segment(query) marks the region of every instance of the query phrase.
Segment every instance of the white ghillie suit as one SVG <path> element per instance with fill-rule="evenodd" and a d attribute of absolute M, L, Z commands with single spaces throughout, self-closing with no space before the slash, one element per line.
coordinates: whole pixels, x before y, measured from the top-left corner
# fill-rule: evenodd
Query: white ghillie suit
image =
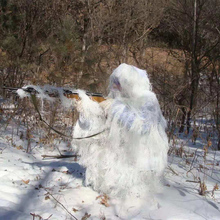
<path fill-rule="evenodd" d="M 81 156 L 79 163 L 86 167 L 85 185 L 93 187 L 97 191 L 109 194 L 112 196 L 123 198 L 129 195 L 134 195 L 138 197 L 148 192 L 153 190 L 160 181 L 167 162 L 167 157 L 168 143 L 165 131 L 166 125 L 166 121 L 162 115 L 156 95 L 152 92 L 151 87 L 146 71 L 127 64 L 122 64 L 115 69 L 110 77 L 110 82 L 109 86 L 110 92 L 107 100 L 99 105 L 88 98 L 85 94 L 81 95 L 82 99 L 79 110 L 81 115 L 73 131 L 73 137 L 86 136 L 100 131 L 105 128 L 105 132 L 92 138 L 78 141 L 73 141 L 73 146 Z M 104 119 L 106 114 L 107 120 Z"/>

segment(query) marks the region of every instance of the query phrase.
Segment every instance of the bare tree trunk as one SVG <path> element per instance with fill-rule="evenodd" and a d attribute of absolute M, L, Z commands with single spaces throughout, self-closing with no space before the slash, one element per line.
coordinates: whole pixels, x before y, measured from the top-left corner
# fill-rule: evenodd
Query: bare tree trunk
<path fill-rule="evenodd" d="M 181 124 L 179 131 L 179 133 L 183 133 L 185 126 L 186 112 L 185 107 L 182 107 L 181 109 L 182 113 Z"/>
<path fill-rule="evenodd" d="M 219 89 L 220 91 L 220 84 L 219 75 L 217 71 L 216 70 L 216 75 L 217 87 L 217 91 L 216 106 L 216 125 L 218 133 L 218 140 L 217 149 L 220 150 L 220 114 L 219 110 L 220 108 L 219 103 L 220 105 L 219 101 L 220 95 Z"/>
<path fill-rule="evenodd" d="M 197 44 L 197 0 L 194 0 L 194 10 L 193 29 L 192 45 L 191 68 L 191 93 L 189 110 L 187 116 L 187 133 L 188 135 L 191 126 L 190 121 L 191 123 L 191 116 L 193 108 L 196 102 L 198 85 L 199 81 L 199 75 L 197 57 L 197 50 L 196 52 Z"/>
<path fill-rule="evenodd" d="M 219 122 L 220 118 L 219 120 L 219 89 L 217 92 L 217 96 L 216 111 L 216 125 L 218 133 L 218 140 L 217 149 L 220 150 L 220 135 Z M 218 82 L 218 88 L 219 86 L 219 80 Z"/>

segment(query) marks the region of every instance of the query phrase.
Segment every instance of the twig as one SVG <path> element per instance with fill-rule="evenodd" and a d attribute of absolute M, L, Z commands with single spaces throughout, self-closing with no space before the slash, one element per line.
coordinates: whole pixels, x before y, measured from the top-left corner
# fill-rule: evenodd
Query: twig
<path fill-rule="evenodd" d="M 188 172 L 187 173 L 192 170 L 192 168 L 195 158 L 197 158 L 199 156 L 196 154 L 198 150 L 197 148 L 194 154 L 194 157 L 190 166 L 190 168 Z"/>
<path fill-rule="evenodd" d="M 3 149 L 0 149 L 0 154 L 4 153 L 3 152 L 7 147 L 8 146 L 4 147 Z"/>
<path fill-rule="evenodd" d="M 171 166 L 168 166 L 168 167 L 175 175 L 179 176 L 179 174 L 174 171 L 172 167 L 171 169 Z"/>
<path fill-rule="evenodd" d="M 38 217 L 38 218 L 43 220 L 43 218 L 39 215 L 34 213 L 31 213 L 29 214 L 33 216 L 33 220 L 36 218 L 34 217 Z M 48 218 L 44 219 L 44 220 L 48 220 L 51 216 L 52 217 L 53 214 L 51 214 Z"/>
<path fill-rule="evenodd" d="M 220 35 L 220 31 L 216 26 L 216 29 Z"/>
<path fill-rule="evenodd" d="M 49 192 L 44 188 L 44 189 L 55 201 L 65 209 L 68 214 L 76 220 L 78 220 L 75 216 L 71 214 L 65 206 L 60 202 Z"/>

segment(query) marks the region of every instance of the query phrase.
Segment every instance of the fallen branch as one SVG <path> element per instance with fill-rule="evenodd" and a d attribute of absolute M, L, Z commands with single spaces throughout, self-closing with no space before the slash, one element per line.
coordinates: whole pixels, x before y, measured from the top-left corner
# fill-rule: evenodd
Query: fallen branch
<path fill-rule="evenodd" d="M 186 182 L 196 183 L 200 183 L 200 181 L 198 181 L 186 180 Z"/>
<path fill-rule="evenodd" d="M 76 159 L 78 155 L 40 155 L 44 158 L 42 159 L 47 158 L 53 158 L 57 159 L 68 158 L 75 157 Z"/>

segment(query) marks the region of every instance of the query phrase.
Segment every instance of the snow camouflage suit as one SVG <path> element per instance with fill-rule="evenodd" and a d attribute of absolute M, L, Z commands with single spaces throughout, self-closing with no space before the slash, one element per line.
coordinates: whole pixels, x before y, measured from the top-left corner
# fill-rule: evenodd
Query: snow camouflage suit
<path fill-rule="evenodd" d="M 115 69 L 110 77 L 109 88 L 109 94 L 106 101 L 100 105 L 90 99 L 82 92 L 80 93 L 81 101 L 79 110 L 80 116 L 74 128 L 73 137 L 81 137 L 93 134 L 105 128 L 105 132 L 90 139 L 79 141 L 73 140 L 72 144 L 74 149 L 81 155 L 79 163 L 86 167 L 85 185 L 90 186 L 96 191 L 113 195 L 122 198 L 130 194 L 134 194 L 138 196 L 145 194 L 150 190 L 152 191 L 159 185 L 167 160 L 168 143 L 165 131 L 166 126 L 166 122 L 161 112 L 159 104 L 155 94 L 153 92 L 146 71 L 130 65 L 122 64 Z"/>

